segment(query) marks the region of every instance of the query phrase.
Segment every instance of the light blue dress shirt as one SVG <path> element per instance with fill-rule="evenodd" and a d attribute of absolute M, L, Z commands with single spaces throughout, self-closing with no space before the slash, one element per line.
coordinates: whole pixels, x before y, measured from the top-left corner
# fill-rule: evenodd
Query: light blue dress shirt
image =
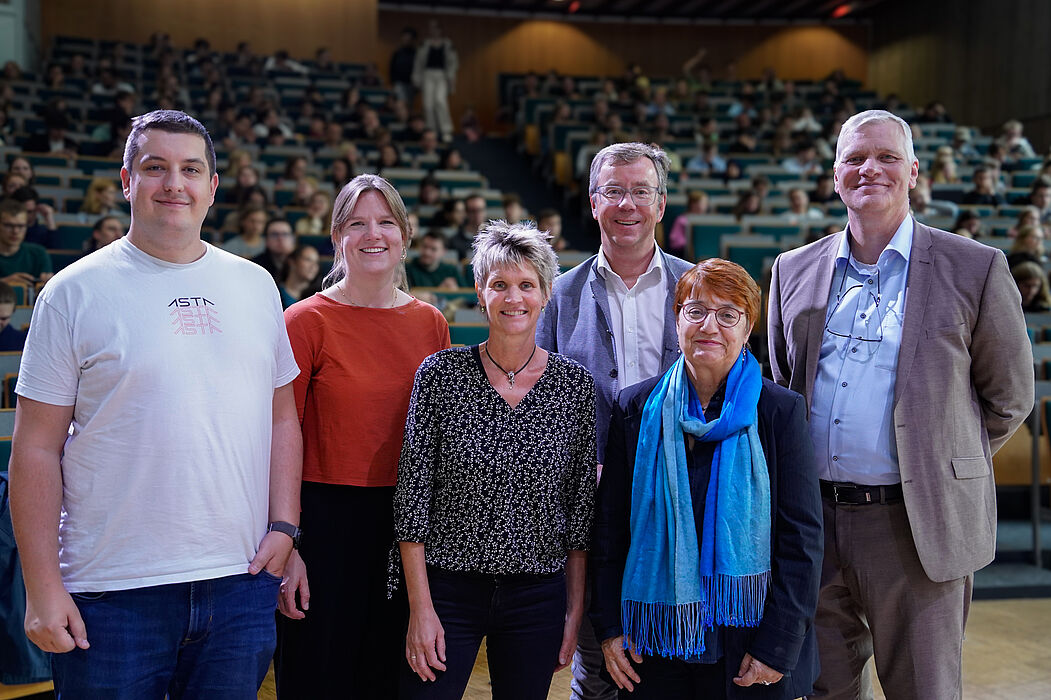
<path fill-rule="evenodd" d="M 913 233 L 913 219 L 907 215 L 874 265 L 862 264 L 851 255 L 848 239 L 849 231 L 843 231 L 835 264 L 811 406 L 810 427 L 821 479 L 838 482 L 872 485 L 901 483 L 893 422 L 893 402 L 897 364 L 906 299 L 906 286 Z"/>

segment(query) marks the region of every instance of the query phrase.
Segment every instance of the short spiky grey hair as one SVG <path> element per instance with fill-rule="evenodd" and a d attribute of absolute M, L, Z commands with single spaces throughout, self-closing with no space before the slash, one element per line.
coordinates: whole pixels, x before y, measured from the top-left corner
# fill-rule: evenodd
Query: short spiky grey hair
<path fill-rule="evenodd" d="M 537 273 L 545 301 L 550 298 L 553 281 L 558 271 L 557 256 L 549 242 L 550 236 L 547 232 L 539 231 L 532 221 L 509 223 L 503 220 L 490 220 L 474 238 L 472 266 L 477 286 L 482 287 L 493 269 L 506 266 L 520 266 L 526 262 L 532 265 Z"/>
<path fill-rule="evenodd" d="M 902 129 L 907 158 L 910 164 L 916 161 L 911 128 L 904 120 L 890 112 L 883 110 L 874 109 L 860 112 L 847 119 L 841 126 L 837 142 L 836 163 L 839 164 L 841 153 L 841 146 L 845 141 L 844 137 L 847 133 L 852 132 L 863 126 L 871 123 L 892 122 L 898 124 Z"/>
<path fill-rule="evenodd" d="M 649 159 L 654 165 L 658 179 L 658 194 L 667 195 L 667 182 L 670 160 L 664 150 L 654 144 L 646 144 L 638 142 L 629 142 L 613 144 L 602 149 L 595 156 L 591 164 L 589 178 L 589 195 L 594 194 L 599 184 L 597 180 L 601 169 L 606 163 L 619 164 L 631 164 L 644 157 Z"/>

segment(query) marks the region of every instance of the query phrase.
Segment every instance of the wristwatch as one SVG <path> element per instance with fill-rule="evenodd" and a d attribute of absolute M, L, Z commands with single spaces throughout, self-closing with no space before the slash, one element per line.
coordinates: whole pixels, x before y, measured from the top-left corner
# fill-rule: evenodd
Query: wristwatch
<path fill-rule="evenodd" d="M 302 531 L 299 527 L 288 522 L 284 521 L 273 521 L 268 524 L 267 532 L 276 531 L 287 535 L 292 539 L 293 549 L 299 549 Z"/>

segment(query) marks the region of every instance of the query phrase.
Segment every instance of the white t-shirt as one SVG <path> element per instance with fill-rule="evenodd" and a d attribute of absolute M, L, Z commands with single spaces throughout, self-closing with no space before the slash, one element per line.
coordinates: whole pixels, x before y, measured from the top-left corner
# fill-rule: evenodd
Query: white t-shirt
<path fill-rule="evenodd" d="M 74 406 L 72 430 L 62 456 L 63 504 L 59 533 L 61 573 L 69 592 L 117 590 L 222 577 L 245 572 L 267 527 L 273 392 L 299 374 L 284 327 L 278 292 L 269 274 L 256 265 L 209 245 L 203 257 L 189 264 L 173 264 L 155 258 L 138 249 L 125 237 L 59 272 L 37 298 L 16 387 L 18 395 L 53 405 Z"/>

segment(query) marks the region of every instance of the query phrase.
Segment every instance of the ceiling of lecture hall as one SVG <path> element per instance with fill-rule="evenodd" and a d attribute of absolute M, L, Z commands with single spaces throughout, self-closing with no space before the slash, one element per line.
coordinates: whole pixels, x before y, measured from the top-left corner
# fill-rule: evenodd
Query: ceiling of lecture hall
<path fill-rule="evenodd" d="M 537 15 L 548 17 L 560 15 L 581 17 L 624 18 L 629 19 L 646 18 L 671 21 L 792 21 L 862 20 L 871 16 L 873 9 L 887 0 L 414 0 L 379 0 L 379 9 L 430 12 L 476 13 L 490 15 L 526 16 Z"/>

